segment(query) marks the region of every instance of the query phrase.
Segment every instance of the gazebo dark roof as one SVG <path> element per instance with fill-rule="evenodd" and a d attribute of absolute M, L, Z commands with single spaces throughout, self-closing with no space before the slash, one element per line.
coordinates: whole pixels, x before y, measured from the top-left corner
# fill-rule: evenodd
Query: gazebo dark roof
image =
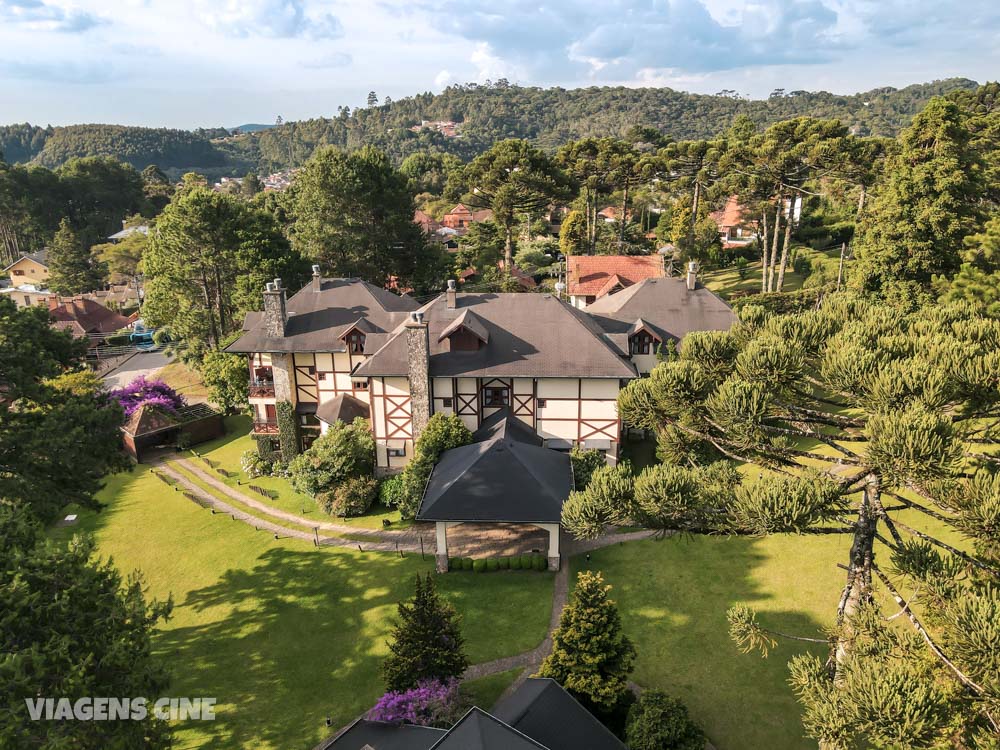
<path fill-rule="evenodd" d="M 428 482 L 417 518 L 424 521 L 458 521 L 512 523 L 559 523 L 562 505 L 572 488 L 572 471 L 569 455 L 542 447 L 537 435 L 517 419 L 502 412 L 489 418 L 475 434 L 479 441 L 443 453 Z"/>
<path fill-rule="evenodd" d="M 359 417 L 368 419 L 370 415 L 370 409 L 368 404 L 349 394 L 342 394 L 332 399 L 321 403 L 315 411 L 316 418 L 324 423 L 332 425 L 335 421 L 342 421 L 349 424 Z"/>
<path fill-rule="evenodd" d="M 438 743 L 432 746 L 432 750 L 549 750 L 542 745 L 500 721 L 477 707 L 473 707 L 459 722 L 454 725 Z"/>
<path fill-rule="evenodd" d="M 531 737 L 551 750 L 575 750 L 582 747 L 591 750 L 625 750 L 624 745 L 600 722 L 554 680 L 546 678 L 528 678 L 517 690 L 494 708 L 493 713 L 500 720 L 522 733 Z"/>
<path fill-rule="evenodd" d="M 373 721 L 362 718 L 357 720 L 327 743 L 320 746 L 324 750 L 363 750 L 368 747 L 377 750 L 428 750 L 446 734 L 446 730 L 421 726 Z"/>

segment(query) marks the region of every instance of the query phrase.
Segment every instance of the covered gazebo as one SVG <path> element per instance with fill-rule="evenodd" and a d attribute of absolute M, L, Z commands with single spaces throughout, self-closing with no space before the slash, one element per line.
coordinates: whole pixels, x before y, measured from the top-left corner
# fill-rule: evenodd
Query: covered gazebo
<path fill-rule="evenodd" d="M 476 442 L 444 452 L 430 477 L 416 519 L 436 524 L 437 566 L 440 572 L 448 570 L 448 556 L 490 557 L 537 552 L 547 555 L 549 570 L 558 570 L 560 562 L 560 518 L 562 506 L 574 485 L 569 455 L 543 447 L 541 438 L 528 426 L 504 410 L 489 417 L 473 435 Z"/>
<path fill-rule="evenodd" d="M 181 434 L 187 435 L 188 444 L 193 445 L 223 436 L 225 432 L 222 414 L 205 403 L 183 406 L 172 412 L 155 405 L 143 404 L 136 409 L 121 428 L 125 450 L 139 463 L 143 462 L 144 455 L 154 448 L 176 444 Z"/>

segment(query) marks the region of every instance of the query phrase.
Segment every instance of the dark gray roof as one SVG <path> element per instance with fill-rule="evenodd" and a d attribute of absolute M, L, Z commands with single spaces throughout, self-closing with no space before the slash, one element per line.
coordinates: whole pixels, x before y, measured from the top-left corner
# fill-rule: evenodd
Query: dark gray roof
<path fill-rule="evenodd" d="M 332 399 L 324 402 L 319 405 L 315 412 L 317 419 L 327 424 L 332 424 L 337 421 L 342 421 L 348 423 L 359 417 L 368 419 L 370 414 L 369 404 L 349 394 L 342 394 Z"/>
<path fill-rule="evenodd" d="M 523 429 L 514 425 L 517 419 L 511 418 L 476 432 L 485 440 L 443 452 L 429 479 L 416 519 L 427 521 L 464 521 L 526 523 L 559 523 L 563 503 L 572 489 L 571 461 L 567 454 L 542 447 L 529 438 L 524 440 Z"/>
<path fill-rule="evenodd" d="M 272 339 L 265 334 L 262 313 L 249 313 L 242 328 L 247 332 L 225 350 L 236 353 L 263 352 L 330 352 L 347 350 L 342 338 L 362 320 L 365 331 L 386 333 L 392 331 L 407 318 L 407 313 L 418 308 L 418 304 L 409 296 L 400 296 L 358 279 L 322 279 L 319 291 L 312 281 L 287 301 L 288 320 L 285 337 Z"/>
<path fill-rule="evenodd" d="M 620 346 L 619 334 L 628 334 L 640 319 L 663 339 L 679 340 L 691 331 L 728 330 L 738 319 L 729 305 L 713 292 L 701 285 L 692 290 L 688 290 L 684 279 L 670 278 L 649 278 L 615 293 L 604 296 L 587 306 L 586 313 L 596 321 L 616 345 Z"/>
<path fill-rule="evenodd" d="M 442 341 L 460 328 L 465 328 L 476 336 L 484 343 L 488 343 L 489 339 L 489 332 L 482 320 L 472 310 L 466 309 L 447 326 L 438 336 L 438 341 Z"/>
<path fill-rule="evenodd" d="M 445 736 L 432 746 L 432 750 L 548 750 L 549 749 L 505 724 L 477 707 L 473 707 L 464 717 L 449 730 Z"/>
<path fill-rule="evenodd" d="M 500 438 L 508 439 L 539 446 L 543 445 L 544 441 L 534 430 L 521 420 L 511 415 L 509 409 L 504 408 L 497 411 L 482 421 L 480 426 L 473 434 L 473 441 L 480 442 Z"/>
<path fill-rule="evenodd" d="M 367 747 L 377 750 L 428 750 L 446 734 L 445 730 L 420 726 L 372 721 L 361 718 L 336 736 L 327 744 L 319 746 L 324 750 L 362 750 Z"/>
<path fill-rule="evenodd" d="M 547 678 L 529 678 L 512 694 L 497 705 L 493 713 L 497 718 L 526 735 L 545 745 L 550 750 L 577 750 L 582 747 L 591 750 L 625 750 L 625 746 L 599 721 L 555 681 Z"/>
<path fill-rule="evenodd" d="M 581 377 L 627 379 L 637 377 L 635 369 L 605 337 L 601 328 L 584 313 L 547 293 L 459 293 L 455 309 L 448 309 L 444 294 L 421 308 L 429 328 L 430 350 L 430 375 L 442 377 L 464 376 L 479 377 Z M 358 367 L 356 374 L 363 376 L 407 375 L 407 347 L 403 327 L 399 326 L 383 346 Z M 473 312 L 488 336 L 488 341 L 476 351 L 449 351 L 447 344 L 438 338 L 466 312 Z"/>
<path fill-rule="evenodd" d="M 27 253 L 21 253 L 20 256 L 11 263 L 4 267 L 4 272 L 21 260 L 26 258 L 47 267 L 47 249 L 43 249 L 39 251 Z"/>

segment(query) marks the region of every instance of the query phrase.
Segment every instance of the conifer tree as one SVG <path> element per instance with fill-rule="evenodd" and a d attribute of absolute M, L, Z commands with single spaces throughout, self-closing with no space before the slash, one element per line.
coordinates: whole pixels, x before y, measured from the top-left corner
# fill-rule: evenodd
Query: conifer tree
<path fill-rule="evenodd" d="M 926 289 L 935 275 L 951 276 L 959 268 L 964 239 L 980 225 L 981 158 L 970 145 L 970 135 L 959 106 L 940 98 L 934 98 L 900 136 L 901 150 L 887 160 L 883 183 L 876 185 L 874 198 L 859 224 L 855 241 L 856 262 L 852 274 L 852 283 L 859 288 L 886 294 L 891 286 L 907 285 L 912 289 Z"/>
<path fill-rule="evenodd" d="M 392 640 L 389 644 L 390 654 L 382 664 L 382 674 L 388 691 L 401 691 L 413 688 L 423 679 L 443 680 L 461 677 L 469 663 L 464 651 L 464 641 L 460 628 L 460 619 L 451 605 L 438 596 L 431 574 L 424 578 L 416 577 L 414 598 L 410 601 L 400 602 L 398 606 L 398 620 L 394 627 Z"/>
<path fill-rule="evenodd" d="M 552 652 L 544 661 L 537 676 L 554 679 L 573 695 L 602 712 L 609 712 L 619 705 L 628 692 L 627 678 L 633 667 L 636 654 L 633 644 L 623 632 L 620 616 L 615 602 L 607 596 L 610 589 L 599 572 L 581 572 L 569 603 L 563 608 L 558 629 L 552 635 L 553 644 Z"/>
<path fill-rule="evenodd" d="M 653 528 L 763 535 L 784 532 L 849 535 L 852 543 L 845 560 L 847 575 L 831 635 L 796 638 L 831 644 L 826 663 L 808 654 L 792 660 L 792 683 L 803 705 L 806 731 L 829 747 L 933 747 L 954 736 L 967 746 L 1000 730 L 1000 460 L 996 449 L 1000 401 L 1000 321 L 965 303 L 907 311 L 846 293 L 829 296 L 818 310 L 777 315 L 749 305 L 741 310 L 742 324 L 732 331 L 688 334 L 678 361 L 659 364 L 648 378 L 629 384 L 618 397 L 623 422 L 657 431 L 660 457 L 674 466 L 650 466 L 630 486 L 594 481 L 584 493 L 573 493 L 564 508 L 564 524 L 576 537 L 598 535 L 603 525 L 637 521 Z M 744 649 L 769 650 L 777 637 L 748 607 L 736 606 L 728 613 L 732 636 Z M 738 473 L 712 462 L 727 460 L 759 466 L 758 471 Z M 941 533 L 942 528 L 967 540 L 960 548 Z M 885 624 L 895 615 L 908 629 Z M 911 602 L 907 589 L 921 592 Z"/>
<path fill-rule="evenodd" d="M 81 294 L 95 290 L 101 283 L 103 275 L 67 219 L 63 218 L 60 223 L 59 228 L 48 248 L 48 262 L 50 270 L 49 284 L 52 290 L 58 294 L 65 295 Z"/>

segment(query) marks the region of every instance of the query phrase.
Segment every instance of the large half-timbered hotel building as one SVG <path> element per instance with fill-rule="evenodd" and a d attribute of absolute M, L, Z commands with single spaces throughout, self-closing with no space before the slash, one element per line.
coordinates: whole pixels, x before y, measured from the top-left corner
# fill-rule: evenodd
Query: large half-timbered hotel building
<path fill-rule="evenodd" d="M 446 292 L 422 306 L 408 296 L 400 296 L 357 279 L 323 279 L 315 266 L 313 281 L 289 299 L 278 279 L 266 286 L 263 312 L 248 314 L 242 336 L 226 350 L 248 356 L 254 434 L 265 451 L 279 448 L 280 402 L 292 404 L 301 450 L 331 423 L 360 416 L 369 418 L 378 449 L 377 464 L 383 472 L 399 469 L 412 457 L 414 441 L 433 412 L 458 414 L 471 430 L 502 408 L 534 429 L 548 447 L 566 451 L 574 445 L 600 449 L 615 459 L 622 428 L 615 404 L 621 386 L 652 369 L 655 347 L 690 330 L 729 328 L 735 318 L 728 306 L 689 275 L 689 279 L 650 279 L 608 297 L 629 294 L 618 310 L 607 302 L 599 315 L 580 310 L 550 294 L 457 293 L 452 282 Z"/>

